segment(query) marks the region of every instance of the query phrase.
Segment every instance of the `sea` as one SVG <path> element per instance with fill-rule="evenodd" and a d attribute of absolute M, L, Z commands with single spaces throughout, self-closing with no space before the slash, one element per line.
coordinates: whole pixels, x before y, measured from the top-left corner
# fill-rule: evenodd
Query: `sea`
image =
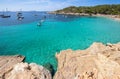
<path fill-rule="evenodd" d="M 11 17 L 9 18 L 0 18 L 0 55 L 17 55 L 19 54 L 25 56 L 25 62 L 32 63 L 32 62 L 36 63 L 40 65 L 45 65 L 43 64 L 49 63 L 53 66 L 56 71 L 57 67 L 57 59 L 55 58 L 55 54 L 60 52 L 62 50 L 72 49 L 73 50 L 83 50 L 87 48 L 92 44 L 95 42 L 102 42 L 103 44 L 112 43 L 116 43 L 120 42 L 120 21 L 118 21 L 108 18 L 103 17 L 83 16 L 62 15 L 56 14 L 50 14 L 47 12 L 32 11 L 26 12 L 28 11 L 23 11 L 22 14 L 24 17 L 24 19 L 20 20 L 17 19 L 17 12 L 9 12 L 5 13 L 11 15 Z M 38 24 L 40 21 L 42 25 L 38 26 Z M 3 13 L 1 12 L 0 12 L 1 15 Z M 41 21 L 42 19 L 42 23 Z"/>

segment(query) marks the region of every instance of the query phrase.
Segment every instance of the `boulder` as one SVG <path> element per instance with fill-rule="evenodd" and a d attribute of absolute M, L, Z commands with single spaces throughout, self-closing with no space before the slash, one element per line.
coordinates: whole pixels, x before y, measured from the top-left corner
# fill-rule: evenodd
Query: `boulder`
<path fill-rule="evenodd" d="M 28 64 L 29 63 L 25 63 L 21 62 L 23 63 L 19 63 L 15 65 L 14 65 L 13 69 L 8 73 L 5 75 L 5 79 L 52 79 L 50 72 L 45 68 L 42 66 L 38 65 L 34 63 Z"/>

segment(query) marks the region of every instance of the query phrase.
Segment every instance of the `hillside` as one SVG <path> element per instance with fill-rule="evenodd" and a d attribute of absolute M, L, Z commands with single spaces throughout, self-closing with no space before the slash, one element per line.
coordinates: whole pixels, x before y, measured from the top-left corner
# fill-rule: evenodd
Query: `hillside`
<path fill-rule="evenodd" d="M 90 6 L 79 6 L 81 7 L 71 6 L 60 10 L 54 11 L 57 13 L 63 13 L 61 12 L 68 13 L 80 13 L 93 14 L 108 14 L 112 15 L 110 14 L 115 15 L 120 15 L 120 4 L 116 5 L 104 5 Z"/>

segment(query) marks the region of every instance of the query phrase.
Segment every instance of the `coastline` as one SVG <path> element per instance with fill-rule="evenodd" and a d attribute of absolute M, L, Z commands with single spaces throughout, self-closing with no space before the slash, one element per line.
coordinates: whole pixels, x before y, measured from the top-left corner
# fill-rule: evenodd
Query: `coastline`
<path fill-rule="evenodd" d="M 101 17 L 105 17 L 113 19 L 117 21 L 120 21 L 120 15 L 112 15 L 100 14 L 92 14 L 80 13 L 73 13 L 69 12 L 71 13 L 59 12 L 60 13 L 54 12 L 48 12 L 51 14 L 58 14 L 69 15 L 82 16 L 92 16 Z"/>
<path fill-rule="evenodd" d="M 117 21 L 120 21 L 120 15 L 111 15 L 99 14 L 95 14 L 97 15 L 93 15 L 91 16 L 103 17 L 110 18 Z"/>
<path fill-rule="evenodd" d="M 57 72 L 55 74 L 54 79 L 120 79 L 120 57 L 119 59 L 120 55 L 120 43 L 115 44 L 111 44 L 109 43 L 105 45 L 101 43 L 98 43 L 94 42 L 91 46 L 84 50 L 78 50 L 74 51 L 70 49 L 66 50 L 60 51 L 60 53 L 56 53 L 56 57 L 58 61 L 58 65 Z"/>
<path fill-rule="evenodd" d="M 111 44 L 109 43 L 105 45 L 101 43 L 98 43 L 94 42 L 90 47 L 84 50 L 73 50 L 69 49 L 60 51 L 60 52 L 55 55 L 58 62 L 57 73 L 56 71 L 55 75 L 51 76 L 51 74 L 49 70 L 40 65 L 38 65 L 34 63 L 30 63 L 30 64 L 23 62 L 23 61 L 25 57 L 20 55 L 12 56 L 0 56 L 1 61 L 0 62 L 0 79 L 37 79 L 119 79 L 120 77 L 120 72 L 119 74 L 120 68 L 120 43 L 115 44 Z"/>
<path fill-rule="evenodd" d="M 0 56 L 0 79 L 52 79 L 52 76 L 50 71 L 46 68 L 41 65 L 39 65 L 35 63 L 28 63 L 24 62 L 25 57 L 21 55 L 15 55 L 11 56 L 13 55 L 9 55 L 7 56 Z"/>

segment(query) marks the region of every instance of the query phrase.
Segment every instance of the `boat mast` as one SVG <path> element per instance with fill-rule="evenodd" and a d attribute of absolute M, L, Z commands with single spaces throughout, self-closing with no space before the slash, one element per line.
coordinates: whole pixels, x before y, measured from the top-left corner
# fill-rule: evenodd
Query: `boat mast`
<path fill-rule="evenodd" d="M 8 9 L 6 7 L 6 14 L 7 16 Z"/>
<path fill-rule="evenodd" d="M 3 10 L 3 16 L 4 14 L 4 8 Z"/>

